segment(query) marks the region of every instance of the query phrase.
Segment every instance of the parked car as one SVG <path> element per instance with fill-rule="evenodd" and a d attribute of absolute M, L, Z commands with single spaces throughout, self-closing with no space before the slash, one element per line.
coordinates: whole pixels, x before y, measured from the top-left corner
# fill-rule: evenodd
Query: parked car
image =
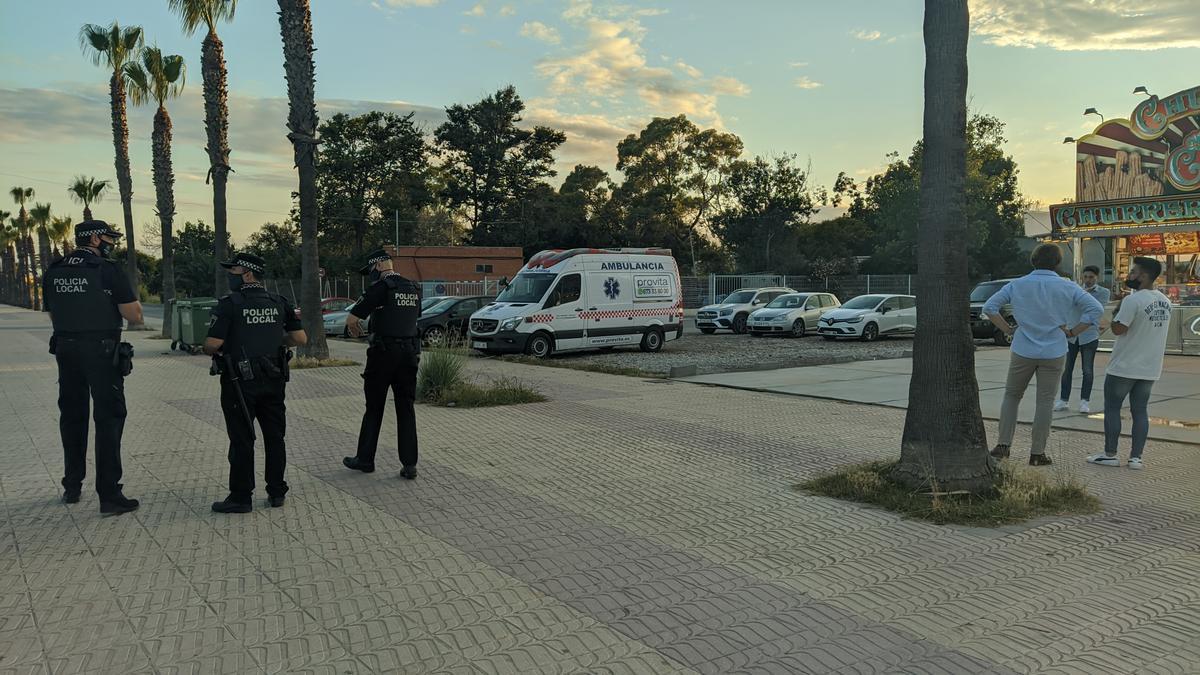
<path fill-rule="evenodd" d="M 819 317 L 841 305 L 834 295 L 827 293 L 797 293 L 782 295 L 774 299 L 764 307 L 751 313 L 747 322 L 747 328 L 752 336 L 778 335 L 793 337 L 804 337 L 808 331 L 817 329 Z"/>
<path fill-rule="evenodd" d="M 747 322 L 751 313 L 764 307 L 779 296 L 797 293 L 791 288 L 761 288 L 759 289 L 740 289 L 728 295 L 721 302 L 703 307 L 697 311 L 696 322 L 697 327 L 703 334 L 711 334 L 720 329 L 727 329 L 737 334 L 744 334 L 747 330 Z"/>
<path fill-rule="evenodd" d="M 334 311 L 323 314 L 323 320 L 324 330 L 327 335 L 335 335 L 345 337 L 349 337 L 346 323 L 349 312 L 349 308 L 344 310 Z M 363 321 L 364 335 L 369 327 L 369 317 Z"/>
<path fill-rule="evenodd" d="M 433 296 L 422 298 L 421 305 L 421 311 L 422 313 L 428 308 L 453 296 Z"/>
<path fill-rule="evenodd" d="M 479 309 L 491 303 L 494 299 L 489 296 L 459 297 L 441 297 L 438 302 L 423 308 L 418 323 L 418 329 L 423 340 L 430 344 L 439 344 L 448 339 L 464 339 L 468 331 L 470 316 Z"/>
<path fill-rule="evenodd" d="M 915 334 L 916 322 L 916 306 L 915 297 L 910 295 L 880 295 L 859 296 L 822 316 L 818 325 L 818 333 L 828 340 L 850 338 L 873 341 L 882 336 Z"/>
<path fill-rule="evenodd" d="M 323 316 L 333 312 L 345 311 L 356 302 L 354 299 L 343 297 L 329 297 L 321 300 L 321 309 Z M 297 317 L 301 317 L 301 311 L 298 304 L 293 308 Z"/>
<path fill-rule="evenodd" d="M 970 295 L 970 323 L 973 336 L 977 339 L 992 339 L 999 346 L 1010 346 L 1013 338 L 1008 334 L 997 329 L 995 325 L 982 312 L 983 305 L 996 293 L 1014 279 L 1003 279 L 983 282 L 975 286 Z M 1015 327 L 1017 324 L 1010 305 L 1006 305 L 1001 308 L 1001 314 L 1011 326 Z"/>

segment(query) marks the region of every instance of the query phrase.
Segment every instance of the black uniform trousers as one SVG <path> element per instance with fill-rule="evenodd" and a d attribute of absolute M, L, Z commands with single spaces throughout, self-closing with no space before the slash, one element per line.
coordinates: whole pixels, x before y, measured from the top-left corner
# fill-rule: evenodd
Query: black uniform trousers
<path fill-rule="evenodd" d="M 122 467 L 120 448 L 127 411 L 123 386 L 124 379 L 112 359 L 117 341 L 86 340 L 57 337 L 55 352 L 58 369 L 60 423 L 60 433 L 64 450 L 64 476 L 61 484 L 69 492 L 80 492 L 85 476 L 89 426 L 89 404 L 94 402 L 96 482 L 96 490 L 102 500 L 121 494 Z"/>
<path fill-rule="evenodd" d="M 358 439 L 357 458 L 362 464 L 373 465 L 375 458 L 389 387 L 393 393 L 397 418 L 399 458 L 403 466 L 416 466 L 418 459 L 418 444 L 414 403 L 419 359 L 419 354 L 406 350 L 399 344 L 373 344 L 367 351 L 367 363 L 363 374 L 366 405 Z"/>
<path fill-rule="evenodd" d="M 286 465 L 285 434 L 286 430 L 285 381 L 281 378 L 256 377 L 252 380 L 240 383 L 251 420 L 257 420 L 262 433 L 265 456 L 266 492 L 271 496 L 284 496 L 289 489 L 284 479 Z M 221 403 L 230 442 L 228 456 L 230 466 L 229 489 L 233 501 L 250 503 L 254 487 L 254 442 L 233 383 L 224 374 L 221 378 Z"/>

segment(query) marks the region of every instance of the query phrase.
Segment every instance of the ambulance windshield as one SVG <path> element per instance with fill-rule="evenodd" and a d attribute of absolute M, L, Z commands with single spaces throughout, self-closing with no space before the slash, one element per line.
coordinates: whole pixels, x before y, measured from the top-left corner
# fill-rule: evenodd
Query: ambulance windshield
<path fill-rule="evenodd" d="M 557 277 L 554 273 L 519 273 L 497 297 L 496 302 L 511 303 L 535 303 L 541 301 L 546 292 Z"/>

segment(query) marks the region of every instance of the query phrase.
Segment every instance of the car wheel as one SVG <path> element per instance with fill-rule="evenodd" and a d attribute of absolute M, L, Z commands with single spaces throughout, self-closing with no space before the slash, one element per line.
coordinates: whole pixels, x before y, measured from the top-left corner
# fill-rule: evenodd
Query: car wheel
<path fill-rule="evenodd" d="M 643 336 L 640 346 L 641 351 L 652 353 L 661 351 L 665 341 L 664 334 L 660 328 L 650 328 Z"/>
<path fill-rule="evenodd" d="M 732 323 L 732 331 L 736 334 L 743 334 L 747 332 L 747 315 L 736 315 Z"/>
<path fill-rule="evenodd" d="M 423 338 L 426 343 L 432 346 L 442 346 L 446 339 L 446 332 L 443 327 L 435 325 L 428 328 L 424 333 Z"/>
<path fill-rule="evenodd" d="M 701 333 L 705 334 L 706 335 L 710 335 L 715 333 L 715 329 L 711 328 L 700 328 Z"/>
<path fill-rule="evenodd" d="M 994 342 L 997 346 L 1006 347 L 1010 347 L 1014 337 L 999 330 L 996 330 L 993 337 Z M 1016 324 L 1015 322 L 1011 317 L 1007 319 L 1010 326 L 1012 326 L 1015 330 Z"/>
<path fill-rule="evenodd" d="M 798 319 L 792 324 L 791 337 L 801 338 L 806 335 L 806 326 L 803 319 Z"/>
<path fill-rule="evenodd" d="M 172 341 L 170 345 L 170 350 L 173 351 L 179 350 L 178 349 L 179 344 L 178 341 Z"/>
<path fill-rule="evenodd" d="M 862 332 L 861 339 L 866 342 L 871 342 L 876 341 L 879 337 L 878 325 L 872 322 L 865 325 Z"/>
<path fill-rule="evenodd" d="M 526 353 L 534 358 L 543 359 L 549 357 L 553 351 L 553 343 L 551 337 L 545 333 L 536 333 L 528 342 L 526 348 Z"/>

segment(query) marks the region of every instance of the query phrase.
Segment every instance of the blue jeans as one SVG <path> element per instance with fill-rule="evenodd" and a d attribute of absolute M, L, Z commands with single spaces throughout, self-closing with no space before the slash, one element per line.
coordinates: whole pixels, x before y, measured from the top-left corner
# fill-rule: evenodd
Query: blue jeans
<path fill-rule="evenodd" d="M 1148 402 L 1154 384 L 1154 380 L 1138 380 L 1120 377 L 1108 374 L 1104 384 L 1104 409 L 1105 453 L 1110 456 L 1115 456 L 1122 425 L 1121 412 L 1125 399 L 1129 397 L 1132 422 L 1132 443 L 1131 458 L 1141 458 L 1148 435 Z"/>
<path fill-rule="evenodd" d="M 1072 387 L 1073 373 L 1077 357 L 1082 356 L 1082 366 L 1081 401 L 1090 401 L 1094 378 L 1094 363 L 1099 343 L 1099 339 L 1086 344 L 1068 343 L 1068 352 L 1061 382 L 1061 391 L 1060 400 L 1069 401 Z"/>

